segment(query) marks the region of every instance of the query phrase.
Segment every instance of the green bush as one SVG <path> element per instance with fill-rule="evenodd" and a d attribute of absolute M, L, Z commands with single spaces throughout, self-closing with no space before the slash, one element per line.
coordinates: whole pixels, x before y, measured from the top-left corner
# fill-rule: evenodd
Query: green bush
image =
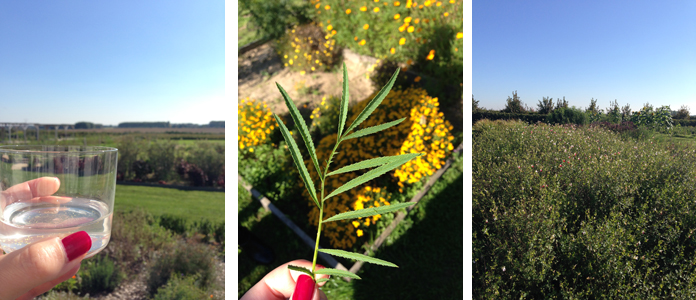
<path fill-rule="evenodd" d="M 169 214 L 164 214 L 159 217 L 159 225 L 175 233 L 180 234 L 184 234 L 189 231 L 190 227 L 186 218 L 181 216 L 177 216 Z"/>
<path fill-rule="evenodd" d="M 506 113 L 495 111 L 481 111 L 483 110 L 472 113 L 473 124 L 477 122 L 484 119 L 493 120 L 521 120 L 528 123 L 547 122 L 547 115 L 536 114 L 532 113 Z"/>
<path fill-rule="evenodd" d="M 325 34 L 321 27 L 314 24 L 305 24 L 288 29 L 285 34 L 276 41 L 276 50 L 282 61 L 286 67 L 296 71 L 303 71 L 308 73 L 318 71 L 329 71 L 335 68 L 342 59 L 342 52 L 340 47 L 336 45 L 336 41 L 332 39 L 330 32 Z"/>
<path fill-rule="evenodd" d="M 188 150 L 188 154 L 185 158 L 187 162 L 196 166 L 201 169 L 207 179 L 204 184 L 207 186 L 217 186 L 220 179 L 224 181 L 225 161 L 224 145 L 208 143 L 209 142 L 202 142 L 193 147 Z"/>
<path fill-rule="evenodd" d="M 88 295 L 81 297 L 71 292 L 52 290 L 35 299 L 42 300 L 85 300 L 90 299 Z"/>
<path fill-rule="evenodd" d="M 178 148 L 176 143 L 169 140 L 158 140 L 151 142 L 147 150 L 148 161 L 154 173 L 153 180 L 162 180 L 166 181 L 172 179 L 174 172 L 174 165 L 179 159 L 177 148 Z"/>
<path fill-rule="evenodd" d="M 154 260 L 150 267 L 147 283 L 148 290 L 151 295 L 155 294 L 158 288 L 167 283 L 173 273 L 188 275 L 198 275 L 196 283 L 197 287 L 206 288 L 211 284 L 215 274 L 215 251 L 207 245 L 198 243 L 180 243 L 175 247 L 164 250 Z"/>
<path fill-rule="evenodd" d="M 81 276 L 80 291 L 83 295 L 87 293 L 92 294 L 104 292 L 110 293 L 118 286 L 125 277 L 123 273 L 115 266 L 114 262 L 105 255 L 100 254 L 84 262 L 80 271 Z"/>
<path fill-rule="evenodd" d="M 206 299 L 207 295 L 205 291 L 201 290 L 196 284 L 197 276 L 189 276 L 181 277 L 175 273 L 174 273 L 166 285 L 158 289 L 153 299 L 156 300 L 178 300 L 201 299 Z"/>
<path fill-rule="evenodd" d="M 286 29 L 293 25 L 307 23 L 310 19 L 310 13 L 309 6 L 306 2 L 300 1 L 273 1 L 251 0 L 239 0 L 240 8 L 251 15 L 252 22 L 260 28 L 264 36 L 271 38 L 277 38 L 283 35 Z"/>
<path fill-rule="evenodd" d="M 123 271 L 128 272 L 132 272 L 133 266 L 140 263 L 146 258 L 146 254 L 156 251 L 173 242 L 173 238 L 170 232 L 158 225 L 154 217 L 142 209 L 138 209 L 126 212 L 116 211 L 113 217 L 111 236 L 110 241 L 105 251 L 117 262 Z"/>
<path fill-rule="evenodd" d="M 501 122 L 479 125 L 479 134 L 474 137 L 472 147 L 473 223 L 473 298 L 578 299 L 686 299 L 696 297 L 696 240 L 694 236 L 696 225 L 696 151 L 694 147 L 621 138 L 618 134 L 599 127 L 551 126 L 544 124 L 531 125 Z"/>
<path fill-rule="evenodd" d="M 118 143 L 116 147 L 118 150 L 118 156 L 117 169 L 119 180 L 128 180 L 133 179 L 135 175 L 132 168 L 133 164 L 139 159 L 139 155 L 146 147 L 143 142 L 135 139 L 134 137 L 129 136 L 121 139 Z"/>
<path fill-rule="evenodd" d="M 341 97 L 329 96 L 328 99 L 324 97 L 318 106 L 312 111 L 312 115 L 310 117 L 312 121 L 310 126 L 310 130 L 314 136 L 321 137 L 332 134 L 337 132 L 340 113 L 340 105 Z"/>
<path fill-rule="evenodd" d="M 588 124 L 589 120 L 588 115 L 575 107 L 565 108 L 562 107 L 554 110 L 546 117 L 546 122 L 550 124 L 570 124 L 583 125 Z"/>
<path fill-rule="evenodd" d="M 299 175 L 293 164 L 292 159 L 287 153 L 283 141 L 279 147 L 267 144 L 257 146 L 255 152 L 250 154 L 245 157 L 238 156 L 238 170 L 240 175 L 257 190 L 270 199 L 278 201 L 291 198 L 294 195 L 298 195 L 301 191 L 297 184 L 299 179 Z"/>

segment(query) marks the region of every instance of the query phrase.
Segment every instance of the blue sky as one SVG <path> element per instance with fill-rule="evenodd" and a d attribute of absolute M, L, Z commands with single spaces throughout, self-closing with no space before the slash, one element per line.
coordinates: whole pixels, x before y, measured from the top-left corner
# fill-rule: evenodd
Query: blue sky
<path fill-rule="evenodd" d="M 74 123 L 81 121 L 112 125 L 128 121 L 169 121 L 173 123 L 191 123 L 206 124 L 211 120 L 225 120 L 225 88 L 225 1 L 109 1 L 60 0 L 56 1 L 0 1 L 0 122 Z"/>
<path fill-rule="evenodd" d="M 690 107 L 692 115 L 696 114 L 696 16 L 696 1 L 598 1 L 472 1 L 472 93 L 484 108 L 500 110 L 504 107 L 506 100 L 516 90 L 522 102 L 533 108 L 543 97 L 566 98 L 571 106 L 586 108 L 593 97 L 601 108 L 605 108 L 616 99 L 621 106 L 629 104 L 634 111 L 649 103 L 655 106 L 668 105 L 675 111 L 685 104 Z"/>

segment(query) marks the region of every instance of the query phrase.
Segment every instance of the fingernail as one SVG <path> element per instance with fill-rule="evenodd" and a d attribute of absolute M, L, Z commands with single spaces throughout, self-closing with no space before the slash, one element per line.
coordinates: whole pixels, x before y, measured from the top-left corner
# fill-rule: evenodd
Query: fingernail
<path fill-rule="evenodd" d="M 296 300 L 309 300 L 312 298 L 315 284 L 311 277 L 307 275 L 300 275 L 297 280 L 295 289 L 291 299 Z"/>
<path fill-rule="evenodd" d="M 76 258 L 88 252 L 92 245 L 92 241 L 90 236 L 84 231 L 79 231 L 67 236 L 60 241 L 63 243 L 69 262 Z"/>

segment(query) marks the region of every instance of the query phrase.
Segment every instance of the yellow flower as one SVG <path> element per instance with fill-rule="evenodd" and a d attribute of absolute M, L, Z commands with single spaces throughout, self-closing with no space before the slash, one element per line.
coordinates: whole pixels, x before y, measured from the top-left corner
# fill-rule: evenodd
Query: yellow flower
<path fill-rule="evenodd" d="M 393 54 L 395 53 L 395 48 L 392 47 L 390 50 L 390 53 Z"/>
<path fill-rule="evenodd" d="M 249 152 L 252 152 L 253 154 L 254 150 L 253 148 L 249 148 Z"/>
<path fill-rule="evenodd" d="M 368 30 L 369 28 L 369 24 L 364 24 L 363 28 L 364 30 Z"/>
<path fill-rule="evenodd" d="M 437 7 L 441 6 L 442 3 L 438 1 L 436 4 L 436 6 L 439 6 Z"/>
<path fill-rule="evenodd" d="M 431 60 L 433 59 L 435 54 L 435 50 L 430 50 L 430 51 L 427 57 L 426 58 L 427 60 Z"/>
<path fill-rule="evenodd" d="M 400 14 L 395 14 L 394 17 L 395 20 L 400 18 Z"/>
<path fill-rule="evenodd" d="M 450 14 L 447 12 L 446 11 L 443 15 L 445 16 L 443 17 L 446 17 Z"/>
<path fill-rule="evenodd" d="M 407 8 L 411 8 L 412 6 L 412 0 L 407 0 L 406 8 L 407 6 Z"/>
<path fill-rule="evenodd" d="M 332 25 L 328 25 L 327 27 L 327 31 L 331 31 L 333 27 Z"/>
<path fill-rule="evenodd" d="M 380 8 L 379 10 L 379 7 L 376 7 L 372 10 L 376 13 L 379 12 Z"/>
<path fill-rule="evenodd" d="M 419 82 L 421 79 L 420 75 L 419 77 L 418 75 L 414 80 L 414 82 Z"/>
<path fill-rule="evenodd" d="M 403 32 L 406 28 L 406 26 L 404 26 L 408 24 L 403 24 L 403 25 L 398 28 L 400 32 Z"/>
<path fill-rule="evenodd" d="M 293 63 L 293 59 L 290 59 L 289 62 L 290 65 L 294 64 Z"/>
<path fill-rule="evenodd" d="M 366 41 L 364 39 L 360 41 L 359 44 L 359 45 L 363 46 L 361 45 L 365 45 Z"/>
<path fill-rule="evenodd" d="M 404 23 L 411 23 L 409 22 L 413 19 L 410 17 L 411 16 L 407 17 L 404 19 Z"/>
<path fill-rule="evenodd" d="M 363 231 L 361 229 L 357 229 L 356 233 L 358 237 L 361 237 L 363 235 Z"/>
<path fill-rule="evenodd" d="M 329 10 L 330 8 L 329 4 L 328 6 L 327 4 L 325 7 L 325 10 Z"/>
<path fill-rule="evenodd" d="M 365 6 L 363 6 L 359 9 L 364 12 L 365 11 L 367 10 L 367 7 Z"/>
<path fill-rule="evenodd" d="M 463 38 L 463 34 L 462 32 L 458 32 L 456 36 L 457 39 L 459 39 Z"/>
<path fill-rule="evenodd" d="M 317 3 L 315 7 L 318 9 L 320 8 L 320 3 Z"/>
<path fill-rule="evenodd" d="M 414 27 L 413 26 L 409 26 L 407 30 L 407 32 L 412 33 L 414 31 Z"/>
<path fill-rule="evenodd" d="M 399 45 L 404 45 L 405 43 L 405 38 L 401 37 L 403 38 L 400 38 L 399 43 Z"/>
<path fill-rule="evenodd" d="M 352 13 L 351 12 L 351 9 L 346 9 L 345 13 L 348 14 Z"/>
<path fill-rule="evenodd" d="M 394 6 L 400 6 L 400 2 L 399 1 L 395 1 L 394 4 Z"/>
<path fill-rule="evenodd" d="M 338 32 L 336 30 L 332 30 L 331 33 L 333 35 L 334 35 Z"/>
<path fill-rule="evenodd" d="M 305 75 L 305 71 L 303 70 L 304 71 L 300 71 L 301 76 L 302 75 Z"/>
<path fill-rule="evenodd" d="M 352 223 L 355 228 L 359 227 L 360 223 L 357 221 L 352 221 Z"/>

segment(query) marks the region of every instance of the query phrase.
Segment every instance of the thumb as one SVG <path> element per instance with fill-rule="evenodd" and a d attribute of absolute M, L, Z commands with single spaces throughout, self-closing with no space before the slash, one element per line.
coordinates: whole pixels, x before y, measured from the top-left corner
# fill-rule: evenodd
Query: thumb
<path fill-rule="evenodd" d="M 30 292 L 38 295 L 46 291 L 35 291 L 36 288 L 46 283 L 57 279 L 69 271 L 76 270 L 86 253 L 90 250 L 92 243 L 91 237 L 85 231 L 79 231 L 63 238 L 53 237 L 29 245 L 4 256 L 0 257 L 0 299 L 15 299 Z"/>

